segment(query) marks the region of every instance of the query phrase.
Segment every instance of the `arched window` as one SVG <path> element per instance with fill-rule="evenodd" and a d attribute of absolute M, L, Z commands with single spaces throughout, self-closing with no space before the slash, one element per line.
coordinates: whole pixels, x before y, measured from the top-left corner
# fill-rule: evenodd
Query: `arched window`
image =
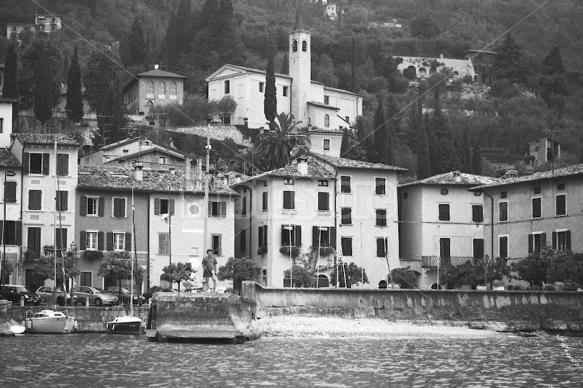
<path fill-rule="evenodd" d="M 297 52 L 297 42 L 295 39 L 292 44 L 292 48 L 293 52 Z"/>
<path fill-rule="evenodd" d="M 153 108 L 153 102 L 150 100 L 149 99 L 146 103 L 146 107 L 148 111 L 150 109 Z"/>
<path fill-rule="evenodd" d="M 171 95 L 177 95 L 177 86 L 176 82 L 172 81 L 170 84 L 170 88 L 169 93 Z"/>
<path fill-rule="evenodd" d="M 166 86 L 164 82 L 162 81 L 161 81 L 158 86 L 158 94 L 163 95 L 167 94 L 166 93 Z"/>
<path fill-rule="evenodd" d="M 304 39 L 304 41 L 302 41 L 302 51 L 305 52 L 307 51 L 307 43 Z"/>
<path fill-rule="evenodd" d="M 330 116 L 327 114 L 325 114 L 324 119 L 324 125 L 327 129 L 330 125 Z"/>
<path fill-rule="evenodd" d="M 147 94 L 153 94 L 154 92 L 154 83 L 151 81 L 147 81 L 146 85 L 147 87 Z"/>

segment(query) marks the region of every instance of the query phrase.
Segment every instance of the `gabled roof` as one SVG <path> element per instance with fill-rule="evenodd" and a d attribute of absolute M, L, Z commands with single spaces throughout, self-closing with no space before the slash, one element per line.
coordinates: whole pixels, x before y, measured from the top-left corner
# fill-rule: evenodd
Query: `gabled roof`
<path fill-rule="evenodd" d="M 11 152 L 6 149 L 4 149 L 0 148 L 0 167 L 11 168 L 21 168 L 21 164 L 17 159 Z"/>
<path fill-rule="evenodd" d="M 180 159 L 185 159 L 186 157 L 184 154 L 178 151 L 173 151 L 172 149 L 168 149 L 160 147 L 155 147 L 136 152 L 129 154 L 125 154 L 114 159 L 107 161 L 107 163 L 118 162 L 116 161 L 123 160 L 132 159 L 136 157 L 146 155 L 152 153 L 156 153 L 160 154 L 173 156 Z"/>
<path fill-rule="evenodd" d="M 26 145 L 53 145 L 56 141 L 58 146 L 74 146 L 78 147 L 79 145 L 75 139 L 68 135 L 64 134 L 51 134 L 29 133 L 18 133 L 10 135 L 17 139 L 22 143 Z"/>
<path fill-rule="evenodd" d="M 204 80 L 207 82 L 213 78 L 225 68 L 229 68 L 241 71 L 241 73 L 251 73 L 262 74 L 266 75 L 266 71 L 238 65 L 229 64 L 225 64 L 218 69 L 210 75 Z M 292 79 L 289 75 L 279 73 L 275 73 L 275 76 L 278 77 Z"/>
<path fill-rule="evenodd" d="M 187 77 L 185 76 L 170 72 L 165 71 L 158 69 L 148 71 L 144 72 L 137 75 L 138 79 L 140 77 L 151 77 L 170 78 L 179 78 L 186 79 Z"/>
<path fill-rule="evenodd" d="M 506 186 L 528 182 L 533 182 L 559 178 L 572 176 L 583 175 L 583 164 L 577 164 L 549 171 L 534 173 L 535 174 L 513 178 L 501 179 L 492 183 L 478 186 L 470 188 L 473 191 L 481 191 L 488 188 Z"/>
<path fill-rule="evenodd" d="M 361 169 L 384 170 L 391 171 L 404 172 L 409 171 L 405 168 L 394 166 L 378 163 L 373 163 L 355 160 L 344 158 L 340 158 L 321 155 L 312 153 L 310 154 L 316 158 L 319 158 L 335 167 L 340 168 Z"/>
<path fill-rule="evenodd" d="M 399 185 L 399 187 L 404 187 L 416 185 L 448 185 L 469 186 L 473 186 L 493 183 L 499 180 L 499 179 L 491 177 L 471 174 L 463 173 L 456 171 L 451 171 L 451 172 L 440 174 L 420 180 Z"/>
<path fill-rule="evenodd" d="M 323 108 L 333 110 L 339 111 L 341 109 L 337 107 L 336 107 L 326 104 L 318 102 L 312 101 L 308 101 L 307 103 L 308 105 L 312 105 Z"/>
<path fill-rule="evenodd" d="M 308 158 L 308 169 L 307 174 L 302 174 L 298 171 L 297 164 L 290 165 L 285 167 L 265 172 L 261 174 L 253 176 L 237 184 L 251 181 L 268 177 L 289 178 L 298 178 L 321 179 L 334 179 L 334 176 L 331 174 L 322 166 L 312 158 Z"/>
<path fill-rule="evenodd" d="M 133 170 L 126 168 L 109 168 L 101 166 L 79 166 L 78 183 L 76 188 L 81 189 L 124 190 L 128 191 L 132 189 L 138 192 L 150 192 L 179 193 L 204 194 L 204 189 L 198 190 L 186 189 L 185 174 L 183 171 L 179 170 L 172 172 L 165 170 L 143 170 L 143 181 L 138 181 L 133 178 Z M 216 187 L 210 189 L 210 194 L 215 195 L 226 195 L 239 196 L 235 191 L 227 187 Z"/>

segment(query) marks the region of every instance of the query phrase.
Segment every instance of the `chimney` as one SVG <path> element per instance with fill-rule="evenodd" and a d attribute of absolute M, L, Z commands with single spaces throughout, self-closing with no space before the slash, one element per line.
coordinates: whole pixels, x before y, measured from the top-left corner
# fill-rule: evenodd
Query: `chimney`
<path fill-rule="evenodd" d="M 137 162 L 133 164 L 135 169 L 134 174 L 134 179 L 137 181 L 143 181 L 143 165 L 141 162 Z"/>
<path fill-rule="evenodd" d="M 453 171 L 452 174 L 454 178 L 454 181 L 458 183 L 462 182 L 461 181 L 461 173 L 458 171 Z"/>
<path fill-rule="evenodd" d="M 307 159 L 303 158 L 298 158 L 297 161 L 297 169 L 299 174 L 302 175 L 307 175 L 308 173 L 308 164 Z"/>

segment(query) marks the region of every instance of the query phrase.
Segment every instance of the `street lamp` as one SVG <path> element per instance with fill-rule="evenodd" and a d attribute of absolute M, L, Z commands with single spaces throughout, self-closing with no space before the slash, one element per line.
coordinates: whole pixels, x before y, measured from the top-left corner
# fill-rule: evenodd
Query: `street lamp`
<path fill-rule="evenodd" d="M 6 206 L 6 194 L 7 178 L 8 176 L 12 177 L 17 174 L 13 171 L 4 170 L 4 182 L 3 205 L 3 210 L 2 233 L 2 237 L 1 235 L 3 249 L 2 258 L 2 264 L 0 270 L 0 288 L 3 283 L 4 279 L 4 274 L 6 266 L 6 243 L 5 239 L 6 233 L 6 215 L 7 211 Z"/>

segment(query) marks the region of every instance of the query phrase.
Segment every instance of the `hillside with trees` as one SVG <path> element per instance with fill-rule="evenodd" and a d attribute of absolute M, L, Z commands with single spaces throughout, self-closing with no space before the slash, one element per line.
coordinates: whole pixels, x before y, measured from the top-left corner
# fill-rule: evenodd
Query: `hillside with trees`
<path fill-rule="evenodd" d="M 28 33 L 19 35 L 21 43 L 10 48 L 10 39 L 0 38 L 0 58 L 13 58 L 15 51 L 18 66 L 18 93 L 22 108 L 34 108 L 39 124 L 46 122 L 59 83 L 66 84 L 72 68 L 79 69 L 89 105 L 109 120 L 99 125 L 119 129 L 125 125 L 119 90 L 133 75 L 159 64 L 162 69 L 187 76 L 186 99 L 199 105 L 206 94 L 205 78 L 225 62 L 263 69 L 272 66 L 276 73 L 287 73 L 288 33 L 297 25 L 312 32 L 312 78 L 329 86 L 355 91 L 364 97 L 363 115 L 358 122 L 356 135 L 346 135 L 343 152 L 346 156 L 400 165 L 416 171 L 419 178 L 455 168 L 474 173 L 495 173 L 480 159 L 480 150 L 503 149 L 513 155 L 523 155 L 529 142 L 547 135 L 562 143 L 566 158 L 561 163 L 573 163 L 583 160 L 583 77 L 579 70 L 583 55 L 580 45 L 583 35 L 583 4 L 576 0 L 554 1 L 510 0 L 341 0 L 336 2 L 339 10 L 336 20 L 327 19 L 320 0 L 57 0 L 32 1 L 0 0 L 0 24 L 11 22 L 32 22 L 35 12 L 59 14 L 63 21 L 63 28 L 47 37 L 48 42 L 40 42 Z M 495 80 L 487 94 L 462 98 L 462 92 L 471 82 L 450 82 L 447 74 L 437 73 L 419 84 L 397 70 L 399 56 L 416 56 L 464 58 L 469 48 L 500 52 L 495 62 Z M 46 60 L 51 74 L 41 77 L 34 70 Z M 179 107 L 192 113 L 191 122 L 203 116 L 190 107 Z M 382 24 L 395 19 L 402 27 L 388 27 Z M 105 86 L 96 81 L 104 76 L 110 81 Z M 48 81 L 37 85 L 34 80 L 49 77 Z M 111 139 L 123 136 L 118 130 Z M 104 58 L 96 53 L 112 53 Z"/>

